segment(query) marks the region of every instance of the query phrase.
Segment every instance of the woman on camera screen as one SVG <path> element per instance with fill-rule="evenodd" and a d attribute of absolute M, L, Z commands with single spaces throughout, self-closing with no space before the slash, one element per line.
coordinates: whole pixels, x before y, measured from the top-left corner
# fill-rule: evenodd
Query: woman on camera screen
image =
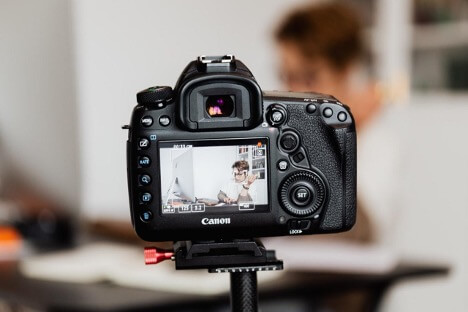
<path fill-rule="evenodd" d="M 218 194 L 218 200 L 222 203 L 231 204 L 235 204 L 245 202 L 256 202 L 254 200 L 256 192 L 253 184 L 258 177 L 254 175 L 249 175 L 249 164 L 246 160 L 235 161 L 232 167 L 233 178 L 229 182 L 222 186 L 222 187 Z"/>

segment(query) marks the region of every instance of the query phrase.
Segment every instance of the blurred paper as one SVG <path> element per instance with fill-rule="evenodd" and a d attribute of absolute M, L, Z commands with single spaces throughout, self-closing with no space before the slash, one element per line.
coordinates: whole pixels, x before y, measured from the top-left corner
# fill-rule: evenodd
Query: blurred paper
<path fill-rule="evenodd" d="M 321 239 L 315 240 L 302 237 L 297 239 L 292 239 L 290 237 L 265 239 L 264 242 L 267 249 L 275 249 L 277 258 L 283 260 L 285 269 L 289 270 L 346 273 L 381 274 L 389 272 L 395 268 L 399 260 L 396 253 L 392 250 L 385 247 L 368 244 L 360 244 L 334 240 Z"/>
<path fill-rule="evenodd" d="M 168 261 L 152 266 L 144 266 L 143 247 L 118 244 L 104 243 L 94 243 L 73 250 L 44 255 L 34 256 L 22 261 L 20 268 L 23 274 L 27 277 L 54 281 L 80 283 L 93 283 L 107 281 L 123 286 L 139 288 L 205 295 L 212 295 L 230 291 L 229 274 L 211 274 L 204 270 L 194 270 L 176 271 L 172 262 Z M 395 268 L 398 259 L 395 254 L 388 249 L 380 247 L 360 245 L 333 241 L 318 241 L 296 240 L 289 238 L 276 238 L 267 240 L 267 249 L 276 249 L 278 258 L 284 261 L 286 270 L 321 272 L 380 274 L 387 273 Z M 282 272 L 263 272 L 258 274 L 259 284 L 276 279 L 284 273 Z"/>
<path fill-rule="evenodd" d="M 107 243 L 95 243 L 69 251 L 31 257 L 23 261 L 20 266 L 21 272 L 26 276 L 32 278 L 63 282 L 82 283 L 92 283 L 109 281 L 121 286 L 204 295 L 212 295 L 224 293 L 229 291 L 230 283 L 229 274 L 222 273 L 218 274 L 211 274 L 204 270 L 192 270 L 176 271 L 173 262 L 169 261 L 163 262 L 157 265 L 145 266 L 142 247 Z M 278 278 L 283 272 L 268 272 L 258 273 L 259 284 Z"/>

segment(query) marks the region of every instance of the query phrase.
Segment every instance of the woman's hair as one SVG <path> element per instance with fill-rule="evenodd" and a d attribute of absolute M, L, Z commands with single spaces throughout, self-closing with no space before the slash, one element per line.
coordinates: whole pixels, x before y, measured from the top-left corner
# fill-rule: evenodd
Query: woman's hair
<path fill-rule="evenodd" d="M 249 168 L 249 164 L 248 161 L 242 160 L 238 161 L 237 161 L 232 165 L 232 169 L 236 168 L 240 171 L 247 170 L 248 172 Z"/>
<path fill-rule="evenodd" d="M 275 33 L 275 37 L 278 42 L 282 42 L 291 43 L 297 46 L 304 57 L 308 59 L 323 58 L 337 69 L 343 69 L 355 61 L 361 59 L 364 53 L 364 47 L 362 36 L 362 27 L 359 16 L 350 6 L 337 2 L 326 3 L 306 6 L 292 11 L 283 21 L 279 26 Z"/>

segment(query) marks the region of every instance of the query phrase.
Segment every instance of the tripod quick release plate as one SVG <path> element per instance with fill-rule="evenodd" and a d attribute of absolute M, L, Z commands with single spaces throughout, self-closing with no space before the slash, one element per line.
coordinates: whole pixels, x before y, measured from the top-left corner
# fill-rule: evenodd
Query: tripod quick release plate
<path fill-rule="evenodd" d="M 208 269 L 210 273 L 226 273 L 249 272 L 264 271 L 283 270 L 283 262 L 276 259 L 275 251 L 266 249 L 259 241 L 249 240 L 236 240 L 227 242 L 193 242 L 189 241 L 181 242 L 177 242 L 174 246 L 175 265 L 177 270 L 192 269 Z"/>

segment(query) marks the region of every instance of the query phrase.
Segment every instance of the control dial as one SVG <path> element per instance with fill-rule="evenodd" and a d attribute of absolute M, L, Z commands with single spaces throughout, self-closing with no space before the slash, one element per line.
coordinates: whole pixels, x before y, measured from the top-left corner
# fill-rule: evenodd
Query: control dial
<path fill-rule="evenodd" d="M 303 217 L 311 215 L 321 208 L 325 201 L 327 193 L 325 184 L 320 176 L 313 172 L 307 171 L 299 171 L 301 172 L 296 172 L 287 177 L 282 183 L 280 187 L 279 198 L 283 208 L 289 213 L 295 216 Z"/>
<path fill-rule="evenodd" d="M 168 86 L 154 86 L 156 87 L 151 87 L 139 92 L 137 95 L 137 102 L 142 105 L 149 106 L 153 106 L 156 108 L 163 108 L 167 102 L 171 102 L 174 97 L 174 93 L 172 88 Z"/>

